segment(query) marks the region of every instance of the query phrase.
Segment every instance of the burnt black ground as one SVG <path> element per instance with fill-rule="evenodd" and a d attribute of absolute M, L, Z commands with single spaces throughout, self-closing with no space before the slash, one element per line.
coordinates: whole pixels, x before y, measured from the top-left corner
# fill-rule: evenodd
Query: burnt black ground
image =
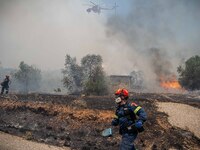
<path fill-rule="evenodd" d="M 35 141 L 42 142 L 54 145 L 71 147 L 72 149 L 89 150 L 97 149 L 100 150 L 118 150 L 120 139 L 117 128 L 114 128 L 114 135 L 108 138 L 102 137 L 101 133 L 103 129 L 110 127 L 111 118 L 110 116 L 114 115 L 115 105 L 112 96 L 94 96 L 84 97 L 60 95 L 40 94 L 34 94 L 22 95 L 18 94 L 16 95 L 10 95 L 10 98 L 0 98 L 0 131 L 15 135 L 21 136 L 27 139 Z M 200 147 L 200 140 L 192 134 L 192 133 L 170 125 L 167 120 L 167 114 L 159 112 L 158 113 L 156 103 L 157 101 L 174 102 L 187 104 L 195 107 L 200 108 L 200 100 L 194 96 L 181 94 L 166 94 L 144 93 L 133 93 L 129 100 L 135 102 L 143 107 L 146 111 L 148 115 L 148 120 L 145 124 L 145 132 L 141 133 L 135 142 L 138 149 L 152 149 L 156 150 L 173 148 L 180 149 L 194 149 Z"/>

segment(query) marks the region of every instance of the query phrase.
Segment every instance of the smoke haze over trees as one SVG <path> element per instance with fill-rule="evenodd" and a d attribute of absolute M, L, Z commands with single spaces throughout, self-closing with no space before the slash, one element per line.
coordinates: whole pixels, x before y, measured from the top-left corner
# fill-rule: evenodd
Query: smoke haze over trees
<path fill-rule="evenodd" d="M 41 71 L 35 67 L 34 66 L 30 66 L 27 64 L 26 64 L 22 61 L 19 66 L 19 70 L 14 74 L 14 76 L 19 83 L 20 84 L 19 91 L 20 92 L 27 93 L 31 91 L 39 91 L 40 84 L 41 78 Z"/>
<path fill-rule="evenodd" d="M 29 64 L 33 64 L 42 70 L 58 70 L 62 68 L 66 53 L 80 60 L 87 54 L 94 54 L 101 55 L 104 61 L 103 64 L 105 72 L 110 75 L 127 75 L 133 70 L 138 71 L 142 71 L 144 75 L 144 85 L 150 91 L 155 91 L 159 90 L 158 84 L 160 72 L 156 72 L 161 68 L 162 74 L 165 72 L 177 75 L 176 67 L 192 56 L 200 55 L 199 46 L 200 32 L 199 28 L 200 24 L 200 0 L 155 0 L 151 1 L 147 0 L 130 0 L 122 1 L 116 0 L 118 6 L 116 14 L 110 11 L 104 12 L 99 15 L 92 13 L 88 14 L 82 0 L 58 0 L 54 1 L 44 0 L 0 0 L 0 58 L 2 65 L 6 68 L 12 68 L 16 69 L 18 64 L 22 60 Z M 106 4 L 116 2 L 114 1 L 101 0 Z M 160 56 L 158 60 L 156 61 L 156 56 Z M 157 48 L 157 52 L 151 50 Z M 58 82 L 55 86 L 61 86 Z M 59 79 L 63 76 L 59 74 Z M 166 67 L 167 64 L 171 67 Z"/>
<path fill-rule="evenodd" d="M 69 93 L 79 93 L 81 92 L 87 94 L 95 94 L 100 95 L 107 94 L 108 92 L 108 86 L 107 86 L 105 73 L 103 70 L 102 63 L 103 61 L 101 56 L 99 55 L 87 55 L 81 59 L 81 65 L 79 66 L 76 61 L 76 58 L 72 58 L 70 55 L 66 55 L 65 64 L 65 69 L 62 70 L 64 76 L 63 81 L 64 86 L 68 89 Z"/>
<path fill-rule="evenodd" d="M 62 80 L 62 75 L 61 70 L 54 70 L 52 71 L 41 71 L 41 80 L 39 88 L 33 91 L 29 91 L 31 92 L 48 93 L 54 93 L 56 92 L 58 94 L 55 90 L 56 88 L 57 90 L 59 89 L 62 91 L 58 92 L 63 94 L 67 92 L 67 90 L 63 87 Z M 18 70 L 19 69 L 7 68 L 1 67 L 0 70 L 0 79 L 2 82 L 5 77 L 5 75 L 10 75 L 11 83 L 10 87 L 10 91 L 11 93 L 20 92 L 24 91 L 23 87 L 20 82 L 16 79 L 14 75 Z"/>
<path fill-rule="evenodd" d="M 131 87 L 132 89 L 140 91 L 143 90 L 144 86 L 144 75 L 142 71 L 133 71 L 130 73 L 131 79 Z"/>
<path fill-rule="evenodd" d="M 113 45 L 117 45 L 112 49 L 116 48 L 117 54 L 115 52 L 115 57 L 111 57 L 112 62 L 119 57 L 123 58 L 123 63 L 119 64 L 115 61 L 115 63 L 122 72 L 123 74 L 124 69 L 131 70 L 142 71 L 144 75 L 145 86 L 151 91 L 159 91 L 159 83 L 161 76 L 165 75 L 168 79 L 177 74 L 176 67 L 184 60 L 196 54 L 200 54 L 198 42 L 200 38 L 200 30 L 198 30 L 198 26 L 200 26 L 200 0 L 194 0 L 189 1 L 169 0 L 165 1 L 155 0 L 151 1 L 145 0 L 130 0 L 130 12 L 122 16 L 119 15 L 110 17 L 107 22 L 106 30 L 107 36 L 112 42 Z M 115 68 L 110 66 L 110 69 Z"/>
<path fill-rule="evenodd" d="M 69 55 L 66 55 L 65 62 L 65 69 L 63 69 L 63 72 L 62 70 L 64 76 L 63 81 L 64 86 L 67 88 L 70 93 L 76 93 L 81 91 L 82 89 L 83 72 L 81 67 L 77 64 L 76 59 L 77 58 L 73 58 Z"/>

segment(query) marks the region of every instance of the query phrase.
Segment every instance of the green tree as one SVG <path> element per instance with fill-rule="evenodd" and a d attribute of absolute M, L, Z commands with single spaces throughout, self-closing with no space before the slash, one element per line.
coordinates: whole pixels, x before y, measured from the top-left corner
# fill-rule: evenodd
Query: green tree
<path fill-rule="evenodd" d="M 81 64 L 83 71 L 83 88 L 85 93 L 88 94 L 92 94 L 103 95 L 108 93 L 108 88 L 106 80 L 105 72 L 103 70 L 102 63 L 103 61 L 101 56 L 99 55 L 87 55 L 81 59 Z"/>
<path fill-rule="evenodd" d="M 30 91 L 34 91 L 39 89 L 40 85 L 41 77 L 41 71 L 35 67 L 34 66 L 30 66 L 26 64 L 22 61 L 21 63 L 20 61 L 19 69 L 14 75 L 14 76 L 16 79 L 20 84 L 21 88 L 18 89 L 19 91 L 27 93 Z"/>
<path fill-rule="evenodd" d="M 177 70 L 179 74 L 179 81 L 183 88 L 184 87 L 185 89 L 192 90 L 199 90 L 200 88 L 200 56 L 196 55 L 197 56 L 194 56 L 190 58 L 186 61 L 184 65 L 180 66 L 178 66 Z"/>
<path fill-rule="evenodd" d="M 73 58 L 69 55 L 66 55 L 65 60 L 65 70 L 64 68 L 62 72 L 64 76 L 63 79 L 63 83 L 65 88 L 66 87 L 70 93 L 74 93 L 79 92 L 82 90 L 82 81 L 83 75 L 82 68 L 77 64 L 76 59 L 77 58 Z"/>

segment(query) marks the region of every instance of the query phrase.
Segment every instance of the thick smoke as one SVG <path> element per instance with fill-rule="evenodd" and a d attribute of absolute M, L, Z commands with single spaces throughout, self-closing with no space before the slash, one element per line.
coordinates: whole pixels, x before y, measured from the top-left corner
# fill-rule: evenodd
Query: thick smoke
<path fill-rule="evenodd" d="M 80 0 L 13 0 L 4 1 L 6 0 L 0 0 L 0 60 L 4 67 L 17 67 L 21 61 L 34 65 L 43 70 L 56 70 L 64 67 L 65 54 L 69 54 L 79 59 L 90 53 L 97 53 L 104 49 L 100 39 L 105 39 L 104 32 L 104 17 L 96 14 L 87 14 L 86 10 L 87 7 L 83 5 L 84 2 Z"/>
<path fill-rule="evenodd" d="M 64 68 L 64 61 L 66 53 L 79 60 L 88 54 L 100 54 L 104 60 L 103 65 L 108 75 L 114 74 L 127 75 L 134 70 L 143 72 L 147 89 L 150 90 L 156 90 L 160 75 L 176 74 L 176 67 L 185 60 L 194 55 L 200 55 L 200 47 L 199 43 L 200 35 L 200 0 L 194 0 L 128 0 L 124 1 L 116 0 L 109 0 L 110 5 L 117 1 L 119 7 L 115 13 L 113 12 L 103 12 L 100 15 L 92 13 L 88 14 L 83 3 L 89 3 L 89 0 L 24 0 L 0 0 L 0 60 L 3 67 L 8 67 L 17 68 L 21 60 L 42 70 L 58 70 Z M 125 3 L 129 3 L 129 7 L 125 7 Z M 103 1 L 108 3 L 108 0 Z"/>
<path fill-rule="evenodd" d="M 110 17 L 107 23 L 107 37 L 113 41 L 113 43 L 120 46 L 116 47 L 116 52 L 121 57 L 119 63 L 125 62 L 126 64 L 122 70 L 126 69 L 129 70 L 140 70 L 144 72 L 145 76 L 146 84 L 147 88 L 153 91 L 158 90 L 157 86 L 162 75 L 167 77 L 177 74 L 176 69 L 179 64 L 184 60 L 194 55 L 200 55 L 200 48 L 198 42 L 200 38 L 200 32 L 199 28 L 200 24 L 200 1 L 196 0 L 187 1 L 173 0 L 164 1 L 156 0 L 151 1 L 145 0 L 131 0 L 130 4 L 131 8 L 130 13 L 123 17 L 119 15 Z"/>
<path fill-rule="evenodd" d="M 168 76 L 172 74 L 172 62 L 171 64 L 170 59 L 166 54 L 162 54 L 159 49 L 154 48 L 150 49 L 150 52 L 149 57 L 150 55 L 153 71 L 153 73 L 154 71 L 157 77 L 164 76 Z"/>

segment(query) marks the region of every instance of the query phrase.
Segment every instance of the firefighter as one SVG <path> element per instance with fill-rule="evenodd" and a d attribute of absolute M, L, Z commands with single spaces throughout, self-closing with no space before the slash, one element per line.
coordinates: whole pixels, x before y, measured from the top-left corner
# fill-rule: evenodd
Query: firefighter
<path fill-rule="evenodd" d="M 119 132 L 122 136 L 122 139 L 120 145 L 120 150 L 135 150 L 134 143 L 133 143 L 137 136 L 139 132 L 140 132 L 144 131 L 143 124 L 146 121 L 147 117 L 146 113 L 143 108 L 134 103 L 129 103 L 128 100 L 129 94 L 128 90 L 124 89 L 118 89 L 115 93 L 116 98 L 115 99 L 116 105 L 117 103 L 117 108 L 116 110 L 114 119 L 112 121 L 112 126 L 118 126 L 119 124 Z"/>
<path fill-rule="evenodd" d="M 9 91 L 9 86 L 11 82 L 9 77 L 7 74 L 4 80 L 1 84 L 2 87 L 1 92 L 1 96 L 4 92 L 5 89 L 6 93 L 7 95 Z"/>

